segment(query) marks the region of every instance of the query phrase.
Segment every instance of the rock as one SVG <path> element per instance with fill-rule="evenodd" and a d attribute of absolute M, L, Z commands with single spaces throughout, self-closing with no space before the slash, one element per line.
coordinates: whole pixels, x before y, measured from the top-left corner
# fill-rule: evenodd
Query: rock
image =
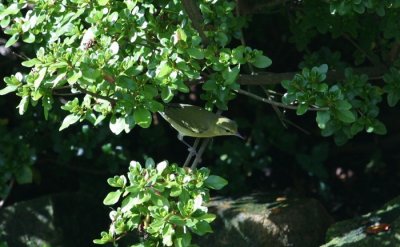
<path fill-rule="evenodd" d="M 201 237 L 197 237 L 193 242 L 203 246 L 213 247 L 226 246 L 233 247 L 237 246 L 244 247 L 270 246 L 275 247 L 285 246 L 304 247 L 318 246 L 324 239 L 326 230 L 331 222 L 331 219 L 319 202 L 313 199 L 290 199 L 280 198 L 277 202 L 276 197 L 269 198 L 253 196 L 234 200 L 219 198 L 214 199 L 211 204 L 211 211 L 218 215 L 217 219 L 213 224 L 214 233 Z M 110 222 L 108 216 L 109 210 L 102 205 L 101 199 L 94 199 L 89 195 L 71 193 L 47 196 L 28 201 L 18 203 L 5 208 L 0 211 L 0 247 L 3 239 L 11 247 L 44 246 L 60 247 L 81 246 L 93 246 L 92 240 L 99 237 L 101 231 L 107 229 Z M 135 240 L 123 238 L 123 242 L 133 244 Z"/>
<path fill-rule="evenodd" d="M 101 200 L 96 199 L 89 195 L 74 193 L 65 193 L 54 195 L 46 196 L 35 199 L 14 204 L 5 208 L 0 211 L 0 246 L 3 240 L 11 247 L 42 246 L 62 247 L 73 246 L 93 246 L 92 240 L 98 237 L 101 230 L 108 228 L 109 221 L 108 216 L 108 209 L 102 206 Z"/>
<path fill-rule="evenodd" d="M 384 246 L 391 247 L 400 246 L 400 196 L 386 203 L 386 204 L 378 210 L 356 218 L 336 223 L 329 228 L 327 232 L 327 243 L 322 246 L 324 247 L 332 247 L 336 246 L 347 247 L 359 247 Z"/>
<path fill-rule="evenodd" d="M 325 210 L 317 200 L 313 199 L 299 199 L 273 198 L 260 200 L 258 195 L 234 200 L 218 198 L 213 200 L 211 204 L 211 212 L 219 215 L 212 226 L 215 233 L 200 237 L 193 241 L 201 246 L 221 247 L 220 246 L 238 247 L 249 246 L 255 247 L 262 246 L 281 247 L 279 246 L 308 247 L 319 246 L 324 240 L 326 231 L 332 220 Z"/>

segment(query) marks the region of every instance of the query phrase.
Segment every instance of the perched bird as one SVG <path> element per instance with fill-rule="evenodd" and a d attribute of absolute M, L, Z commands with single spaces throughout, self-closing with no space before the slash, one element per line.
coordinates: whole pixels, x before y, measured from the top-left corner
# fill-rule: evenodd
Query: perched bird
<path fill-rule="evenodd" d="M 238 126 L 234 121 L 228 118 L 220 116 L 203 108 L 197 106 L 186 104 L 169 104 L 164 107 L 164 112 L 159 112 L 162 117 L 174 128 L 179 132 L 178 138 L 183 141 L 183 136 L 187 136 L 199 138 L 207 138 L 219 136 L 225 136 L 234 135 L 243 138 L 238 132 Z"/>

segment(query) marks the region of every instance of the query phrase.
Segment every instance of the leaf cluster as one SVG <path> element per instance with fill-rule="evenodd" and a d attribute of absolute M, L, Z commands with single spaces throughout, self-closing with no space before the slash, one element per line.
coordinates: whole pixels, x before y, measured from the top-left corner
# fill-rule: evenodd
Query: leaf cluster
<path fill-rule="evenodd" d="M 27 43 L 35 43 L 40 45 L 35 57 L 21 64 L 32 69 L 28 75 L 17 74 L 5 79 L 7 86 L 0 93 L 4 94 L 16 91 L 21 98 L 19 106 L 20 114 L 24 114 L 30 104 L 35 105 L 41 102 L 46 118 L 51 109 L 56 95 L 70 94 L 71 98 L 67 100 L 62 108 L 69 112 L 59 129 L 64 129 L 77 122 L 85 120 L 97 125 L 107 118 L 111 130 L 116 134 L 129 131 L 137 125 L 143 128 L 149 127 L 152 121 L 151 113 L 163 110 L 163 103 L 169 103 L 177 93 L 189 93 L 188 83 L 206 80 L 202 97 L 210 108 L 214 105 L 226 111 L 228 101 L 234 98 L 234 91 L 240 87 L 236 81 L 242 65 L 248 63 L 260 68 L 265 68 L 271 64 L 271 60 L 263 55 L 261 51 L 242 46 L 231 49 L 226 47 L 234 36 L 238 37 L 243 21 L 233 15 L 235 4 L 229 1 L 218 1 L 202 0 L 199 5 L 203 18 L 203 24 L 208 44 L 205 48 L 204 41 L 193 26 L 190 18 L 182 9 L 181 2 L 177 0 L 139 1 L 121 1 L 117 2 L 76 0 L 57 3 L 50 1 L 22 1 L 0 6 L 1 25 L 11 37 L 5 46 L 12 46 L 20 39 Z"/>
<path fill-rule="evenodd" d="M 118 189 L 109 193 L 104 200 L 105 205 L 115 205 L 120 201 L 118 207 L 110 212 L 111 223 L 109 231 L 101 233 L 101 239 L 96 239 L 93 243 L 102 244 L 113 242 L 137 229 L 141 238 L 140 244 L 133 246 L 191 246 L 192 233 L 203 235 L 212 231 L 210 224 L 215 218 L 215 214 L 209 214 L 206 204 L 209 200 L 209 189 L 219 190 L 226 185 L 227 181 L 219 176 L 211 175 L 207 167 L 196 170 L 180 167 L 176 164 L 169 164 L 165 161 L 155 164 L 152 159 L 148 158 L 143 168 L 139 162 L 131 161 L 127 176 L 116 176 L 107 180 L 109 185 Z"/>

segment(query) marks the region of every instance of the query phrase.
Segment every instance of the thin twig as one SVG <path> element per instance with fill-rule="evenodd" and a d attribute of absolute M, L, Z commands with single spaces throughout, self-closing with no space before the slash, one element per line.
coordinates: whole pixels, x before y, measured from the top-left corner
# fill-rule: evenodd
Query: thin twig
<path fill-rule="evenodd" d="M 278 117 L 282 125 L 286 128 L 287 128 L 287 126 L 285 122 L 285 117 L 284 115 L 276 105 L 271 105 L 273 109 Z M 259 86 L 264 90 L 264 92 L 266 95 L 268 100 L 272 100 L 272 97 L 266 88 L 262 85 Z"/>
<path fill-rule="evenodd" d="M 84 94 L 83 92 L 75 93 L 60 93 L 53 91 L 52 94 L 56 96 L 75 96 Z"/>
<path fill-rule="evenodd" d="M 308 135 L 310 135 L 310 132 L 305 129 L 297 124 L 291 121 L 286 118 L 285 118 L 282 120 L 289 124 L 301 131 L 305 134 Z"/>
<path fill-rule="evenodd" d="M 15 52 L 11 50 L 12 53 L 16 56 L 23 60 L 23 61 L 30 60 L 30 58 L 24 54 L 20 54 Z"/>
<path fill-rule="evenodd" d="M 297 110 L 298 108 L 298 106 L 292 105 L 288 105 L 278 102 L 261 97 L 257 95 L 241 89 L 235 90 L 235 91 L 240 94 L 245 95 L 252 98 L 269 104 L 278 106 L 279 107 L 293 110 Z M 307 110 L 312 111 L 326 111 L 330 109 L 326 107 L 322 107 L 318 108 L 317 107 L 313 108 L 310 108 Z"/>

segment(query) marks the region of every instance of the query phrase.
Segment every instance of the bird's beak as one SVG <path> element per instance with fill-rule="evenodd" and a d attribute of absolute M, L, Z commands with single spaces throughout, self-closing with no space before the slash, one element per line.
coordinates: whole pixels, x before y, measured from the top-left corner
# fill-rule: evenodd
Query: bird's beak
<path fill-rule="evenodd" d="M 236 136 L 244 140 L 245 139 L 241 134 L 237 132 L 235 135 Z"/>

